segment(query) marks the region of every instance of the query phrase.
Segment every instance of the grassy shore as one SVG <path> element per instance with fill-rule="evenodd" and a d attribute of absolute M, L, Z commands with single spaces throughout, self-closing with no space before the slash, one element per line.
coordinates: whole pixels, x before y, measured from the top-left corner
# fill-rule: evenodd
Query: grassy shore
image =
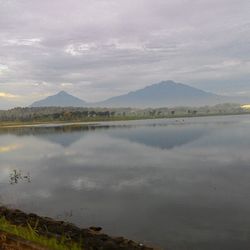
<path fill-rule="evenodd" d="M 46 249 L 57 250 L 65 250 L 69 249 L 76 250 L 81 250 L 80 244 L 75 243 L 69 241 L 69 239 L 61 237 L 59 240 L 55 237 L 51 237 L 49 238 L 39 234 L 35 227 L 33 229 L 28 223 L 26 227 L 22 226 L 13 225 L 2 216 L 0 219 L 0 232 L 2 232 L 2 235 L 1 239 L 2 243 L 12 248 L 18 248 L 22 249 L 29 248 L 38 249 L 42 247 Z"/>
<path fill-rule="evenodd" d="M 0 232 L 4 232 L 10 235 L 13 235 L 22 239 L 27 240 L 31 243 L 34 243 L 47 249 L 64 250 L 64 249 L 81 250 L 124 250 L 159 250 L 159 248 L 145 246 L 144 244 L 129 240 L 123 237 L 113 237 L 103 233 L 102 228 L 98 227 L 80 228 L 72 224 L 62 221 L 56 221 L 50 218 L 39 216 L 35 214 L 28 214 L 18 210 L 9 209 L 5 207 L 0 207 Z"/>

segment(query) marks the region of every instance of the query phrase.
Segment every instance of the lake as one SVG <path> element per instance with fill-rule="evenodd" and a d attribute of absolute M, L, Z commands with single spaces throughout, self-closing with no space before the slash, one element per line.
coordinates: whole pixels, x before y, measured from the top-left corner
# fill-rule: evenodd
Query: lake
<path fill-rule="evenodd" d="M 60 126 L 56 125 L 6 129 L 0 129 L 0 203 L 44 216 L 49 216 L 59 220 L 66 220 L 74 223 L 81 227 L 100 226 L 104 228 L 104 232 L 117 236 L 124 236 L 138 241 L 172 250 L 212 250 L 222 249 L 243 250 L 250 249 L 250 115 L 236 116 L 151 120 L 138 121 L 101 123 L 97 125 L 88 125 Z"/>

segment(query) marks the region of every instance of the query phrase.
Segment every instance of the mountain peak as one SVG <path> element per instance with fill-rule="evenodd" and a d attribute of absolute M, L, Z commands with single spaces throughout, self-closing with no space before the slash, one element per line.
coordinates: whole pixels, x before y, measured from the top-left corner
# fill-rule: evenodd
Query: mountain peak
<path fill-rule="evenodd" d="M 181 84 L 175 82 L 171 80 L 165 80 L 167 81 L 162 81 L 145 87 L 148 88 L 160 88 L 165 87 L 163 88 L 168 87 L 177 87 L 181 85 Z"/>
<path fill-rule="evenodd" d="M 177 85 L 179 84 L 171 80 L 164 80 L 166 81 L 162 81 L 158 83 L 154 84 L 155 85 Z"/>
<path fill-rule="evenodd" d="M 81 107 L 86 106 L 86 102 L 77 97 L 74 96 L 70 94 L 65 91 L 61 91 L 56 94 L 48 97 L 42 100 L 35 102 L 30 106 L 33 107 L 47 107 L 51 106 L 70 107 Z"/>
<path fill-rule="evenodd" d="M 70 94 L 63 90 L 59 92 L 55 95 L 70 95 Z"/>

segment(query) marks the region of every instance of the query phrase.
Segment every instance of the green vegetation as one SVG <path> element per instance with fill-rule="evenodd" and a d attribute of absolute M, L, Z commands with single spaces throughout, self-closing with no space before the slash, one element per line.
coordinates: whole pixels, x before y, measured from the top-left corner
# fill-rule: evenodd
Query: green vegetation
<path fill-rule="evenodd" d="M 27 224 L 27 227 L 24 227 L 13 225 L 6 220 L 4 217 L 0 218 L 0 230 L 6 233 L 8 233 L 29 241 L 30 241 L 44 247 L 55 250 L 68 250 L 66 249 L 78 250 L 82 249 L 78 244 L 74 243 L 69 243 L 70 239 L 63 237 L 59 240 L 55 238 L 48 238 L 44 236 L 39 235 L 37 232 L 36 228 L 31 228 L 31 226 Z"/>
<path fill-rule="evenodd" d="M 143 109 L 129 108 L 79 108 L 69 107 L 65 108 L 59 107 L 24 108 L 16 108 L 4 111 L 0 111 L 0 126 L 4 126 L 47 123 L 82 122 L 116 121 L 121 120 L 153 119 L 160 118 L 171 118 L 186 117 L 203 116 L 222 115 L 245 114 L 249 114 L 249 109 L 243 109 L 240 104 L 235 104 L 227 103 L 213 106 L 193 107 L 179 107 L 169 108 L 165 107 L 161 108 L 147 108 Z"/>

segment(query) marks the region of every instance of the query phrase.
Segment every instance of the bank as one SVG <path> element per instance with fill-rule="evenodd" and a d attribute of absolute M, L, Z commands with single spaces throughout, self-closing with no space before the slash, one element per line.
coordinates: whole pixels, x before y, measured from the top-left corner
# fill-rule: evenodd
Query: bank
<path fill-rule="evenodd" d="M 103 233 L 102 228 L 100 227 L 79 228 L 73 224 L 63 221 L 57 221 L 47 217 L 42 217 L 35 214 L 28 214 L 16 209 L 11 209 L 4 207 L 0 207 L 0 223 L 6 223 L 6 227 L 0 224 L 0 243 L 1 249 L 21 249 L 39 250 L 48 249 L 72 249 L 95 250 L 159 250 L 159 248 L 144 245 L 144 244 L 127 239 L 123 237 L 113 237 Z M 51 243 L 51 247 L 41 243 L 47 240 L 55 243 Z M 24 230 L 31 233 L 18 234 L 19 229 Z M 9 230 L 9 226 L 13 226 L 17 229 L 11 231 Z M 31 240 L 35 237 L 41 237 L 41 241 L 37 240 Z M 61 248 L 55 246 L 56 242 L 61 244 Z"/>

